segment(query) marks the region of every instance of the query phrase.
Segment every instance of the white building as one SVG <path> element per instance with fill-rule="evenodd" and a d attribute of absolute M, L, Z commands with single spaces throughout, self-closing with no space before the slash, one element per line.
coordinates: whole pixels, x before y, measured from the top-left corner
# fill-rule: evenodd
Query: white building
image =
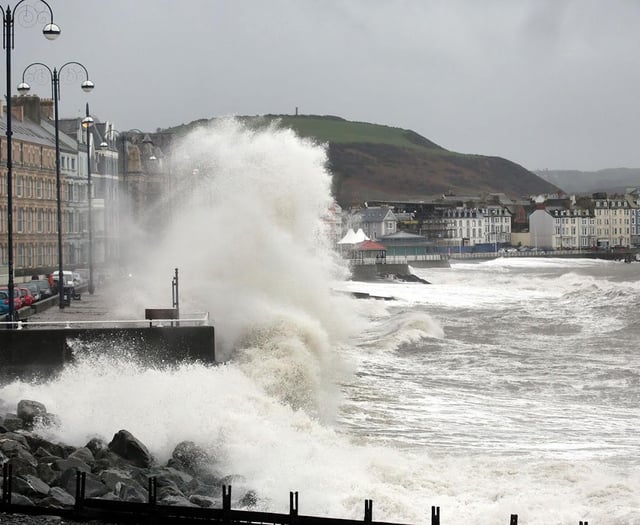
<path fill-rule="evenodd" d="M 552 247 L 554 249 L 588 249 L 596 246 L 596 228 L 594 215 L 587 209 L 574 208 L 576 209 L 551 210 L 551 214 L 554 219 L 554 225 Z"/>
<path fill-rule="evenodd" d="M 507 244 L 511 242 L 511 214 L 508 209 L 498 206 L 493 206 L 486 208 L 460 208 L 443 210 L 443 218 L 446 225 L 447 236 L 451 245 L 474 246 L 482 244 Z"/>
<path fill-rule="evenodd" d="M 555 220 L 549 211 L 542 209 L 538 209 L 529 215 L 529 218 L 530 241 L 534 248 L 554 248 L 553 240 L 555 228 Z"/>

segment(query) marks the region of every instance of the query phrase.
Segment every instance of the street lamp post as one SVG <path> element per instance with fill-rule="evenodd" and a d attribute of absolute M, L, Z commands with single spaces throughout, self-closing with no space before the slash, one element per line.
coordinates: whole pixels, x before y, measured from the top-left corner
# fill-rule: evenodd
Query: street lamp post
<path fill-rule="evenodd" d="M 7 165 L 7 234 L 8 284 L 8 312 L 7 316 L 10 328 L 14 327 L 13 323 L 17 318 L 15 309 L 14 290 L 13 232 L 12 185 L 13 172 L 12 155 L 12 91 L 11 68 L 11 52 L 14 46 L 14 30 L 15 14 L 17 10 L 25 0 L 21 0 L 15 5 L 13 12 L 9 6 L 5 9 L 0 6 L 3 19 L 3 46 L 6 56 L 6 107 Z M 61 32 L 59 27 L 53 21 L 53 12 L 47 1 L 39 0 L 49 11 L 50 21 L 43 27 L 43 34 L 49 40 L 53 40 L 59 36 Z M 33 6 L 23 5 L 25 9 L 34 9 Z M 39 18 L 37 13 L 35 19 Z"/>
<path fill-rule="evenodd" d="M 87 174 L 88 194 L 88 221 L 89 243 L 89 277 L 88 290 L 90 294 L 93 294 L 95 290 L 93 278 L 93 252 L 92 229 L 92 191 L 91 168 L 90 141 L 90 129 L 93 125 L 94 121 L 89 112 L 89 105 L 87 102 L 86 107 L 86 116 L 82 121 L 82 125 L 86 130 L 87 166 L 88 176 Z"/>
<path fill-rule="evenodd" d="M 86 78 L 81 84 L 82 91 L 89 92 L 94 88 L 94 84 L 88 77 L 88 73 L 85 67 L 78 62 L 72 61 L 64 64 L 58 69 L 54 68 L 53 70 L 43 63 L 37 62 L 28 65 L 23 71 L 22 80 L 17 89 L 21 94 L 25 94 L 30 90 L 30 86 L 24 80 L 25 74 L 30 68 L 38 66 L 47 71 L 50 75 L 52 87 L 52 95 L 54 106 L 55 143 L 56 153 L 56 188 L 57 210 L 58 244 L 58 282 L 59 308 L 61 309 L 65 307 L 64 294 L 63 261 L 62 230 L 61 193 L 60 151 L 58 102 L 60 96 L 59 89 L 59 81 L 61 72 L 67 67 L 73 65 L 79 66 L 85 73 Z"/>

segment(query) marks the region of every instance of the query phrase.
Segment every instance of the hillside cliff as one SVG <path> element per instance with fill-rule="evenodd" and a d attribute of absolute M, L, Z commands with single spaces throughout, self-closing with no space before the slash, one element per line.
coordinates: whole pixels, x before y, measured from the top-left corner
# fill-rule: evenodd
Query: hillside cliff
<path fill-rule="evenodd" d="M 448 192 L 465 195 L 498 192 L 514 197 L 558 191 L 557 187 L 521 166 L 504 158 L 456 153 L 448 150 L 410 130 L 368 123 L 348 121 L 336 116 L 284 115 L 267 115 L 263 117 L 238 117 L 253 126 L 263 126 L 277 121 L 278 125 L 292 129 L 301 136 L 326 145 L 330 169 L 333 174 L 333 190 L 338 203 L 344 207 L 370 200 L 417 200 Z M 183 133 L 189 126 L 203 123 L 199 121 L 176 129 Z"/>

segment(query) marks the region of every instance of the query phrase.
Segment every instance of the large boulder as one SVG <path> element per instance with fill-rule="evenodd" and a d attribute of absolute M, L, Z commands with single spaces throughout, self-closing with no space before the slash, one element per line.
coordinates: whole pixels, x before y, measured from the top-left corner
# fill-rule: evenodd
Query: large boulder
<path fill-rule="evenodd" d="M 40 501 L 38 505 L 49 508 L 67 508 L 75 506 L 75 497 L 74 497 L 61 487 L 52 487 L 50 490 L 49 495 Z"/>
<path fill-rule="evenodd" d="M 11 496 L 11 503 L 17 505 L 33 506 L 35 505 L 33 501 L 29 498 L 28 497 L 18 493 L 12 493 Z"/>
<path fill-rule="evenodd" d="M 95 458 L 102 452 L 108 449 L 107 443 L 103 440 L 94 436 L 85 446 L 85 448 L 89 449 Z"/>
<path fill-rule="evenodd" d="M 23 448 L 27 450 L 31 449 L 27 438 L 23 434 L 12 432 L 8 432 L 0 435 L 0 449 L 4 450 L 5 443 L 10 442 L 16 442 Z"/>
<path fill-rule="evenodd" d="M 17 416 L 22 419 L 26 428 L 33 428 L 34 423 L 47 413 L 45 405 L 37 401 L 29 400 L 22 400 L 18 402 L 17 409 Z"/>
<path fill-rule="evenodd" d="M 25 438 L 31 450 L 35 450 L 34 455 L 41 457 L 46 455 L 55 456 L 58 458 L 66 458 L 69 453 L 73 452 L 76 448 L 71 448 L 65 445 L 54 443 L 34 434 L 25 434 Z"/>
<path fill-rule="evenodd" d="M 85 447 L 81 447 L 76 450 L 70 454 L 67 458 L 68 460 L 77 459 L 90 466 L 94 465 L 95 461 L 95 457 L 89 448 Z"/>
<path fill-rule="evenodd" d="M 95 475 L 89 472 L 85 474 L 85 497 L 89 498 L 100 497 L 110 492 L 108 487 Z M 76 487 L 77 471 L 72 468 L 63 472 L 58 481 L 57 485 L 64 489 L 66 492 L 75 496 L 76 492 Z"/>
<path fill-rule="evenodd" d="M 16 415 L 8 414 L 4 419 L 3 423 L 3 427 L 9 432 L 13 432 L 25 428 L 24 421 Z"/>
<path fill-rule="evenodd" d="M 70 469 L 74 469 L 86 473 L 91 472 L 91 467 L 87 464 L 79 459 L 68 458 L 54 461 L 52 465 L 52 469 L 59 471 L 66 471 Z"/>
<path fill-rule="evenodd" d="M 37 467 L 36 471 L 39 478 L 45 482 L 50 485 L 56 481 L 59 477 L 60 473 L 59 471 L 54 471 L 51 465 L 47 463 L 40 462 Z"/>
<path fill-rule="evenodd" d="M 137 494 L 143 495 L 141 501 L 147 501 L 147 489 L 144 487 L 127 472 L 120 469 L 113 468 L 101 471 L 99 477 L 112 492 L 116 494 L 124 493 L 130 495 L 122 499 L 138 501 Z"/>
<path fill-rule="evenodd" d="M 14 477 L 12 484 L 12 489 L 19 493 L 29 497 L 43 498 L 49 494 L 50 489 L 49 485 L 37 477 L 32 475 L 27 475 L 23 477 Z"/>
<path fill-rule="evenodd" d="M 174 449 L 172 456 L 168 462 L 168 466 L 188 472 L 195 475 L 202 473 L 206 466 L 210 465 L 212 460 L 210 454 L 205 450 L 191 441 L 185 441 L 178 443 Z"/>
<path fill-rule="evenodd" d="M 137 439 L 129 432 L 125 430 L 119 430 L 114 436 L 108 447 L 109 449 L 130 462 L 134 465 L 143 468 L 147 468 L 152 465 L 153 458 L 144 444 Z"/>

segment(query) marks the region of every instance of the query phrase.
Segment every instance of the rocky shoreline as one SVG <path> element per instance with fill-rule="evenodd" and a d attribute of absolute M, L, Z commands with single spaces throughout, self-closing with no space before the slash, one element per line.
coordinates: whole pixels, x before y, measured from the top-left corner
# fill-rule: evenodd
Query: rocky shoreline
<path fill-rule="evenodd" d="M 117 431 L 109 443 L 95 437 L 80 448 L 52 442 L 38 434 L 37 429 L 58 424 L 58 418 L 48 412 L 43 404 L 32 400 L 23 400 L 18 403 L 16 412 L 7 414 L 0 420 L 0 460 L 6 472 L 10 464 L 11 478 L 11 503 L 50 509 L 72 509 L 75 504 L 77 472 L 85 473 L 84 497 L 142 503 L 149 501 L 149 479 L 155 478 L 155 500 L 157 504 L 188 506 L 206 508 L 220 508 L 222 504 L 222 488 L 236 478 L 229 476 L 221 478 L 213 473 L 211 467 L 213 460 L 207 452 L 190 441 L 178 443 L 166 464 L 158 464 L 145 445 L 124 429 Z M 22 516 L 0 516 L 0 523 L 59 523 L 61 518 Z M 240 508 L 249 508 L 256 504 L 256 494 L 249 490 L 236 502 Z"/>

